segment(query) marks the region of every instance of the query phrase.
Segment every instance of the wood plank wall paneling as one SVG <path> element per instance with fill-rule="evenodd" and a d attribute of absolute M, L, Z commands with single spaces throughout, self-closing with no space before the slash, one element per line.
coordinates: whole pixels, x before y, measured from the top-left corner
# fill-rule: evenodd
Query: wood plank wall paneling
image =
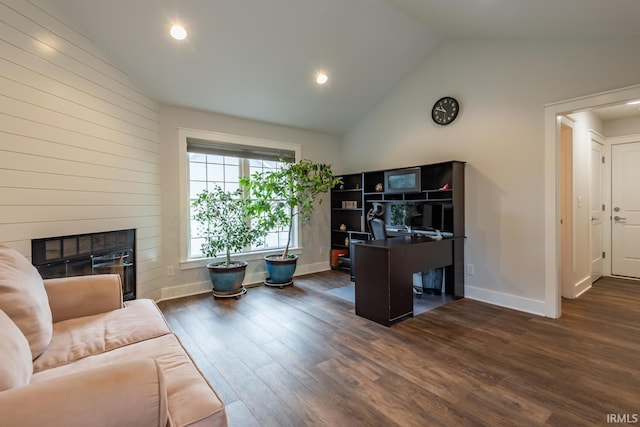
<path fill-rule="evenodd" d="M 138 297 L 159 298 L 163 284 L 162 263 L 159 118 L 157 102 L 143 93 L 129 77 L 110 62 L 91 41 L 64 23 L 64 19 L 26 0 L 0 0 L 0 241 L 31 257 L 31 238 L 132 228 L 137 228 Z"/>

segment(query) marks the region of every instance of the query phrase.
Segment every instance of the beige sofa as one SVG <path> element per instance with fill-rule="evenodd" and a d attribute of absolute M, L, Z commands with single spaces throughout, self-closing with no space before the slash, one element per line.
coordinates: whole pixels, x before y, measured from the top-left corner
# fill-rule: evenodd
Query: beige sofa
<path fill-rule="evenodd" d="M 61 279 L 43 280 L 34 267 L 22 255 L 6 246 L 0 245 L 0 427 L 55 426 L 132 426 L 227 426 L 224 404 L 199 371 L 167 324 L 163 316 L 153 301 L 142 299 L 123 303 L 119 275 L 86 276 Z"/>

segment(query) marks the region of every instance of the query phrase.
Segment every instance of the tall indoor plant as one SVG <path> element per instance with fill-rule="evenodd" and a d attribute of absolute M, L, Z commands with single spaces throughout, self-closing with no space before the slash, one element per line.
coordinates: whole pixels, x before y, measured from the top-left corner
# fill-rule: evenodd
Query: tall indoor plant
<path fill-rule="evenodd" d="M 298 162 L 286 162 L 283 167 L 275 171 L 257 172 L 250 177 L 242 180 L 242 184 L 248 187 L 250 194 L 250 210 L 259 230 L 263 232 L 279 228 L 287 230 L 287 242 L 281 254 L 265 256 L 268 277 L 264 284 L 279 286 L 290 284 L 297 264 L 297 255 L 289 253 L 294 221 L 296 216 L 303 221 L 309 221 L 316 201 L 323 202 L 318 197 L 340 183 L 342 179 L 334 176 L 330 165 L 314 163 L 308 160 L 302 160 Z"/>
<path fill-rule="evenodd" d="M 259 240 L 264 234 L 257 228 L 252 228 L 248 220 L 249 210 L 248 201 L 242 197 L 242 191 L 239 189 L 234 192 L 228 192 L 217 186 L 212 191 L 205 190 L 198 194 L 196 198 L 192 203 L 193 209 L 193 217 L 203 228 L 204 241 L 202 245 L 202 251 L 205 256 L 212 258 L 221 253 L 225 253 L 225 261 L 211 262 L 207 266 L 213 287 L 213 294 L 217 297 L 235 297 L 243 294 L 247 291 L 242 284 L 246 271 L 247 263 L 243 261 L 231 261 L 231 253 L 240 250 Z"/>

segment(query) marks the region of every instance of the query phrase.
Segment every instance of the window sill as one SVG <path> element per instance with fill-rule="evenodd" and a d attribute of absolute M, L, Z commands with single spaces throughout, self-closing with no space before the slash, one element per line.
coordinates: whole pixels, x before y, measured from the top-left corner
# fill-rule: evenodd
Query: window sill
<path fill-rule="evenodd" d="M 283 249 L 278 249 L 259 251 L 243 254 L 232 254 L 232 260 L 243 261 L 250 261 L 261 260 L 266 256 L 280 254 Z M 220 261 L 224 261 L 225 257 L 221 256 L 222 257 L 210 258 L 197 258 L 184 260 L 179 263 L 180 270 L 187 270 L 205 267 L 208 263 Z M 300 255 L 304 252 L 302 248 L 294 248 L 289 250 L 289 253 Z"/>

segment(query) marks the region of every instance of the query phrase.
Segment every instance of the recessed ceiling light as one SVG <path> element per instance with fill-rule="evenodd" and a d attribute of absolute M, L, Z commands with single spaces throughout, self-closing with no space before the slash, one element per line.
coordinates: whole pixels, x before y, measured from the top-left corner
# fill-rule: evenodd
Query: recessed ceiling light
<path fill-rule="evenodd" d="M 173 38 L 177 40 L 182 40 L 186 38 L 187 37 L 187 33 L 185 29 L 181 26 L 177 25 L 175 25 L 171 28 L 170 33 Z"/>
<path fill-rule="evenodd" d="M 328 79 L 328 75 L 325 73 L 321 72 L 316 75 L 316 83 L 320 85 L 327 83 Z"/>
<path fill-rule="evenodd" d="M 640 104 L 640 100 L 635 101 L 629 102 L 628 101 L 627 105 L 633 105 Z"/>

